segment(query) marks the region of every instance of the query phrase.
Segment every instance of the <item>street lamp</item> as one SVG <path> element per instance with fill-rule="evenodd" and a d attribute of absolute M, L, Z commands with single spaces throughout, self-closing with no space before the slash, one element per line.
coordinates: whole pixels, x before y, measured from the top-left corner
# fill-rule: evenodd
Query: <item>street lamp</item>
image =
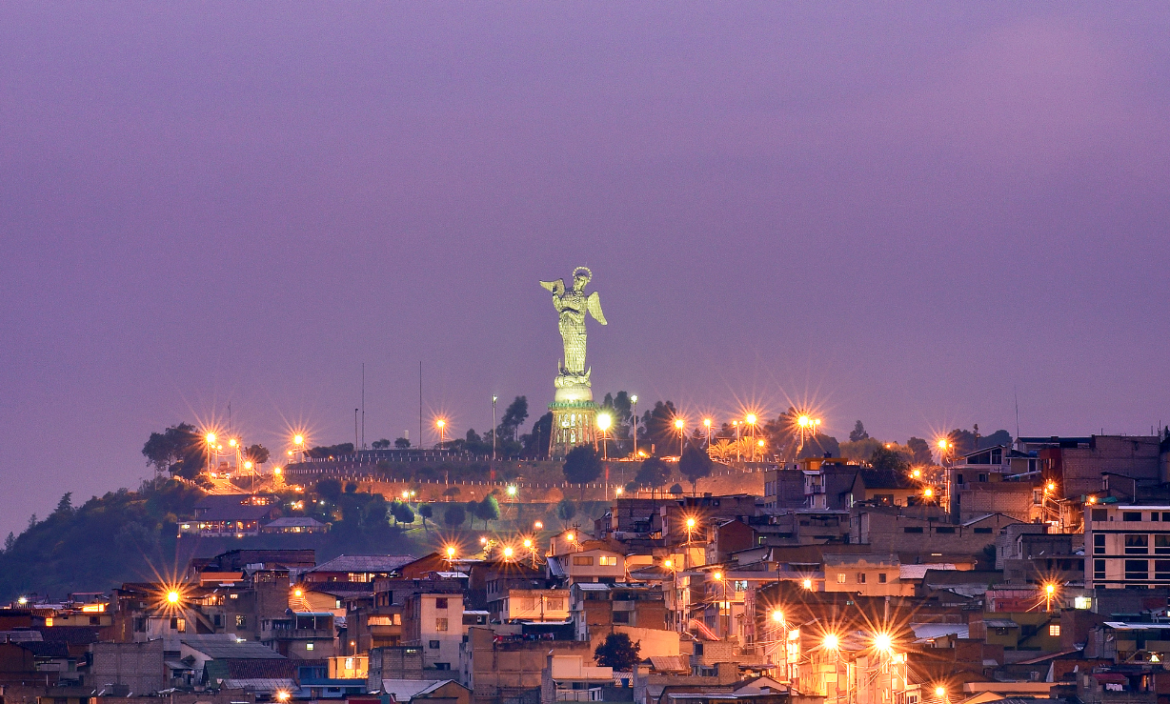
<path fill-rule="evenodd" d="M 707 447 L 710 448 L 711 442 L 711 433 L 712 421 L 709 417 L 702 420 L 707 432 Z"/>
<path fill-rule="evenodd" d="M 492 430 L 492 457 L 493 463 L 496 459 L 496 437 L 497 433 L 496 418 L 496 406 L 498 397 L 493 395 L 492 398 L 492 413 L 493 417 Z"/>
<path fill-rule="evenodd" d="M 1049 583 L 1045 585 L 1046 611 L 1051 611 L 1051 603 L 1056 589 L 1054 583 Z"/>
<path fill-rule="evenodd" d="M 456 548 L 453 546 L 448 546 L 445 551 L 449 562 L 455 558 L 456 552 Z"/>
<path fill-rule="evenodd" d="M 806 579 L 805 578 L 802 582 L 803 589 L 810 590 L 813 588 L 813 583 L 811 579 Z"/>
<path fill-rule="evenodd" d="M 682 456 L 685 437 L 685 421 L 681 418 L 676 418 L 674 421 L 674 427 L 680 432 L 680 461 Z"/>
<path fill-rule="evenodd" d="M 636 410 L 638 398 L 638 395 L 631 395 L 630 398 L 632 406 L 633 441 L 633 451 L 632 455 L 635 459 L 638 455 L 637 446 L 637 426 L 638 418 Z"/>
<path fill-rule="evenodd" d="M 743 419 L 751 428 L 751 461 L 756 462 L 756 413 L 749 413 L 748 416 Z"/>
<path fill-rule="evenodd" d="M 807 415 L 802 415 L 798 417 L 797 423 L 799 427 L 800 435 L 800 441 L 797 454 L 798 460 L 803 448 L 807 434 L 811 432 L 815 435 L 816 429 L 821 423 L 821 419 L 813 418 Z"/>
<path fill-rule="evenodd" d="M 513 556 L 514 552 L 513 548 L 510 546 L 504 547 L 503 553 L 505 560 L 511 560 Z"/>
<path fill-rule="evenodd" d="M 293 444 L 295 445 L 300 456 L 300 459 L 303 463 L 305 450 L 304 451 L 305 440 L 304 436 L 300 434 L 296 434 L 293 439 Z"/>
<path fill-rule="evenodd" d="M 824 636 L 822 643 L 824 649 L 837 651 L 840 645 L 839 637 L 836 635 L 831 633 Z"/>
<path fill-rule="evenodd" d="M 603 460 L 608 460 L 606 442 L 607 436 L 607 432 L 612 423 L 612 416 L 608 413 L 600 413 L 596 419 L 596 425 L 602 434 Z"/>
<path fill-rule="evenodd" d="M 442 450 L 445 442 L 445 432 L 446 420 L 439 418 L 441 419 L 436 420 L 436 426 L 440 433 L 440 438 L 439 449 Z"/>

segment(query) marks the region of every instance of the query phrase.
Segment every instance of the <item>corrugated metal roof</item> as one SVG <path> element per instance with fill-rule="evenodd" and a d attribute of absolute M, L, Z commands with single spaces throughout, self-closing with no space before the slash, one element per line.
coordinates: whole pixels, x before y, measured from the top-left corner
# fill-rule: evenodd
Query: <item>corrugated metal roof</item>
<path fill-rule="evenodd" d="M 398 569 L 404 565 L 417 560 L 413 555 L 346 555 L 342 554 L 335 558 L 313 568 L 308 572 L 345 572 L 349 573 L 374 572 L 391 572 Z"/>

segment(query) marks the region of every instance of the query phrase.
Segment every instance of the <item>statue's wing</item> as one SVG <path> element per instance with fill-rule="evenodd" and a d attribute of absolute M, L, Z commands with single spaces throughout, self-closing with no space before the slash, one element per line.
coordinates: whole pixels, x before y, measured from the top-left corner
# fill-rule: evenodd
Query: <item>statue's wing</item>
<path fill-rule="evenodd" d="M 586 306 L 589 313 L 602 325 L 608 325 L 600 304 L 598 292 L 593 292 L 587 297 Z"/>
<path fill-rule="evenodd" d="M 563 279 L 559 279 L 555 281 L 540 281 L 541 286 L 553 293 L 554 296 L 560 296 L 564 294 L 565 290 L 565 285 Z"/>

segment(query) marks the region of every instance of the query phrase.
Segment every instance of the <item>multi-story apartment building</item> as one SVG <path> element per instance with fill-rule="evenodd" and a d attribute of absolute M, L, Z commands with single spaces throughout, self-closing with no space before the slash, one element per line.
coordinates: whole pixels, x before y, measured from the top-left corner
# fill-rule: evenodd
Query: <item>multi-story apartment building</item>
<path fill-rule="evenodd" d="M 1084 510 L 1085 568 L 1085 585 L 1087 589 L 1102 588 L 1152 588 L 1158 586 L 1170 586 L 1170 505 L 1156 505 L 1087 504 Z"/>

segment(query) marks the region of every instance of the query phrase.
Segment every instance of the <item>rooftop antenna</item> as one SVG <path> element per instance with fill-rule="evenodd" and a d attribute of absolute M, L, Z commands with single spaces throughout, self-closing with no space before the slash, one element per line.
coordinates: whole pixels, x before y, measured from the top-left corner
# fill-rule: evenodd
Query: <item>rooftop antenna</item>
<path fill-rule="evenodd" d="M 419 439 L 420 447 L 422 446 L 423 438 L 423 368 L 422 362 L 420 359 L 419 366 L 419 425 L 420 423 Z"/>
<path fill-rule="evenodd" d="M 361 449 L 366 450 L 366 445 L 364 437 L 365 405 L 365 362 L 362 363 L 361 388 Z"/>
<path fill-rule="evenodd" d="M 1016 430 L 1016 438 L 1018 439 L 1020 435 L 1019 409 L 1018 402 L 1018 389 L 1013 386 L 1013 390 L 1015 402 Z"/>

